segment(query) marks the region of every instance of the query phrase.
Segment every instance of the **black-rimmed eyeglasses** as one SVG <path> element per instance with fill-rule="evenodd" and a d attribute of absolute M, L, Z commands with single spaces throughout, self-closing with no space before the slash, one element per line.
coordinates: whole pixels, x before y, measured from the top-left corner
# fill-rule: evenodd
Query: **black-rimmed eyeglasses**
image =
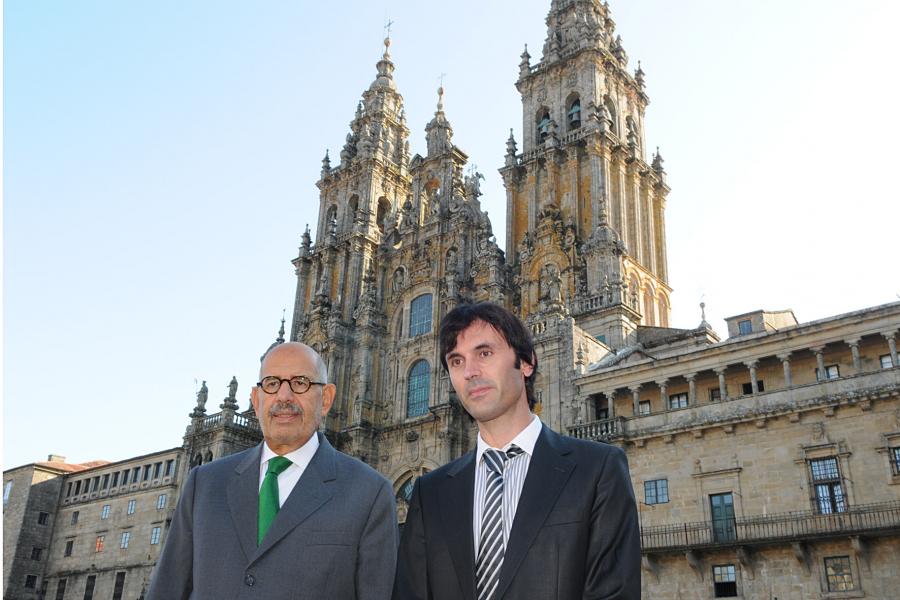
<path fill-rule="evenodd" d="M 287 382 L 292 392 L 296 394 L 302 394 L 308 391 L 312 385 L 327 385 L 327 382 L 315 382 L 304 376 L 296 376 L 289 379 L 285 379 L 272 376 L 267 376 L 257 383 L 258 387 L 268 394 L 277 394 L 283 382 Z"/>

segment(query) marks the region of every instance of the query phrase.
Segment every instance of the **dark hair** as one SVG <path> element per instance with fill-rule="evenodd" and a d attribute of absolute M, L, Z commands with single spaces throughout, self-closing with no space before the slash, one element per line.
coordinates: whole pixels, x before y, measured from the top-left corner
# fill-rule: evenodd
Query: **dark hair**
<path fill-rule="evenodd" d="M 490 326 L 502 336 L 515 353 L 516 357 L 515 368 L 519 369 L 522 361 L 532 366 L 533 370 L 530 376 L 525 377 L 525 386 L 529 409 L 533 409 L 536 402 L 533 387 L 538 365 L 531 336 L 525 326 L 513 313 L 498 305 L 487 302 L 461 304 L 445 315 L 441 322 L 439 334 L 440 360 L 444 369 L 448 370 L 446 356 L 456 347 L 458 335 L 476 321 L 482 321 Z"/>

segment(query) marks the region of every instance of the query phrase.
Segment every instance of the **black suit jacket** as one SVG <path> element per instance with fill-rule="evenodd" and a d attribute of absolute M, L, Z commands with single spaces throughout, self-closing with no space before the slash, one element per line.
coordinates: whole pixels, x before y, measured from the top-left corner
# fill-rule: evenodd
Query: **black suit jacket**
<path fill-rule="evenodd" d="M 594 599 L 640 600 L 640 541 L 636 505 L 624 451 L 608 445 L 561 436 L 544 426 L 535 446 L 509 538 L 494 600 Z M 395 600 L 476 600 L 473 512 L 475 462 L 474 451 L 420 478 L 415 485 L 401 541 L 393 596 Z"/>

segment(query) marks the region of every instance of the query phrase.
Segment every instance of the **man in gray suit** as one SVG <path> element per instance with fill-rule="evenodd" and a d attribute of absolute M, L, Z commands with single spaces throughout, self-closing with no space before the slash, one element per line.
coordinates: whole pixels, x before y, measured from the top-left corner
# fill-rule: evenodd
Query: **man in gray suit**
<path fill-rule="evenodd" d="M 377 600 L 390 598 L 395 568 L 397 537 L 395 505 L 390 483 L 364 463 L 337 452 L 316 429 L 334 401 L 336 386 L 327 382 L 327 370 L 319 354 L 301 343 L 284 343 L 269 350 L 261 365 L 260 380 L 250 396 L 266 440 L 257 447 L 192 469 L 184 483 L 166 543 L 154 573 L 146 600 L 294 599 L 344 599 Z"/>

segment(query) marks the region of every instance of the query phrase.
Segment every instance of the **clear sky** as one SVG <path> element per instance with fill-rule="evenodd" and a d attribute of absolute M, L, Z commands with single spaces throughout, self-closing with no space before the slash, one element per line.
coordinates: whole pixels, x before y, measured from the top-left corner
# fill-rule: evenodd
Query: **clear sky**
<path fill-rule="evenodd" d="M 179 445 L 201 380 L 209 380 L 209 412 L 217 410 L 232 375 L 238 376 L 240 405 L 246 407 L 261 352 L 274 340 L 283 309 L 292 310 L 295 281 L 292 264 L 305 223 L 314 224 L 318 205 L 317 179 L 326 147 L 337 157 L 361 93 L 375 77 L 386 21 L 391 18 L 395 78 L 406 105 L 412 152 L 424 152 L 424 127 L 434 112 L 440 75 L 444 72 L 445 106 L 458 144 L 487 177 L 481 189 L 502 248 L 506 200 L 499 175 L 510 127 L 522 139 L 521 101 L 514 85 L 524 43 L 539 60 L 550 0 L 323 2 L 277 1 L 5 1 L 4 6 L 4 469 L 59 453 L 71 461 L 114 460 Z M 660 147 L 668 174 L 667 234 L 674 326 L 695 327 L 700 321 L 698 302 L 706 300 L 708 319 L 724 338 L 724 317 L 760 308 L 791 309 L 805 322 L 899 299 L 897 173 L 900 103 L 896 73 L 900 3 L 868 0 L 610 0 L 632 71 L 641 59 L 651 100 L 646 119 L 647 146 Z"/>

